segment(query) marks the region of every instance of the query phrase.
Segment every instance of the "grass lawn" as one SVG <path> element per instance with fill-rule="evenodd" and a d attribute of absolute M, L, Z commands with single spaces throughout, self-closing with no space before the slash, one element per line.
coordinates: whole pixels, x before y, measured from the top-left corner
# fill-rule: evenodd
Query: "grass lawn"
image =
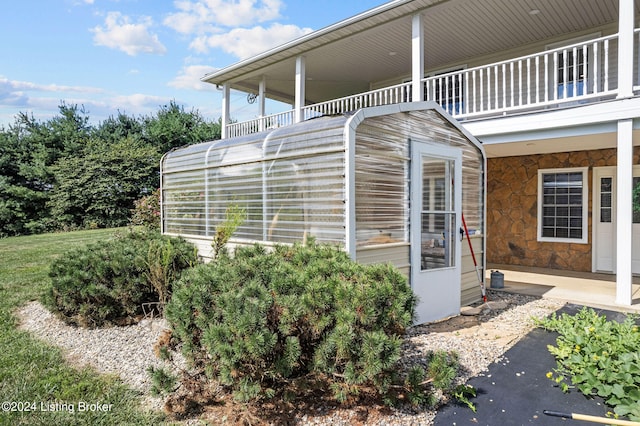
<path fill-rule="evenodd" d="M 0 401 L 2 405 L 0 412 L 0 425 L 157 425 L 163 423 L 163 414 L 146 412 L 139 406 L 139 393 L 128 388 L 118 380 L 101 376 L 89 369 L 79 371 L 67 366 L 59 350 L 30 337 L 28 333 L 16 329 L 17 321 L 13 313 L 16 308 L 32 300 L 38 300 L 47 288 L 49 282 L 48 273 L 49 264 L 65 251 L 91 242 L 110 237 L 115 230 L 96 230 L 0 239 Z M 80 411 L 83 403 L 92 404 L 103 404 L 104 411 Z"/>

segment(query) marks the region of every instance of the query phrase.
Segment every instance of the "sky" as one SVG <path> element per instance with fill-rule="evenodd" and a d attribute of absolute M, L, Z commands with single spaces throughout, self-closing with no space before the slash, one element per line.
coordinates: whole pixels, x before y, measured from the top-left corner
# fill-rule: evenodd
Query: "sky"
<path fill-rule="evenodd" d="M 119 113 L 136 117 L 154 115 L 161 107 L 173 101 L 188 111 L 197 110 L 206 120 L 217 120 L 221 114 L 221 93 L 212 85 L 199 81 L 205 74 L 225 67 L 258 53 L 383 4 L 384 0 L 167 0 L 13 0 L 3 2 L 0 18 L 0 129 L 14 125 L 17 113 L 25 113 L 40 121 L 46 121 L 57 115 L 61 104 L 83 108 L 93 125 Z M 231 101 L 232 119 L 245 120 L 257 116 L 257 104 L 248 105 L 245 94 L 232 92 Z M 272 104 L 270 114 L 283 111 L 282 107 Z"/>

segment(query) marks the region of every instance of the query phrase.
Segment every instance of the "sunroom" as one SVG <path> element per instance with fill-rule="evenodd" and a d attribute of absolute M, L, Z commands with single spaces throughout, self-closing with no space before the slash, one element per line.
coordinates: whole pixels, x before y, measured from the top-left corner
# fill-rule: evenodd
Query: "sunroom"
<path fill-rule="evenodd" d="M 353 259 L 366 263 L 390 262 L 406 274 L 415 293 L 419 296 L 418 322 L 431 321 L 458 314 L 460 307 L 481 299 L 480 279 L 484 276 L 485 159 L 484 150 L 477 140 L 449 118 L 442 108 L 432 101 L 367 108 L 345 114 L 321 117 L 293 125 L 240 137 L 209 142 L 174 150 L 166 154 L 161 162 L 162 226 L 164 233 L 180 235 L 197 244 L 202 257 L 212 257 L 211 241 L 217 226 L 223 221 L 229 205 L 244 209 L 246 217 L 230 241 L 230 245 L 287 243 L 302 242 L 309 238 L 343 247 Z"/>

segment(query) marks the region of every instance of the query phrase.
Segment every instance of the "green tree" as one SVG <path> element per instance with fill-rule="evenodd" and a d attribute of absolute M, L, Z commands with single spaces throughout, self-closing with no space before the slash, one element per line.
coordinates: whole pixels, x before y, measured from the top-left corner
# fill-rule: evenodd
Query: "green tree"
<path fill-rule="evenodd" d="M 155 116 L 136 118 L 119 112 L 96 126 L 90 125 L 88 113 L 82 107 L 63 103 L 59 107 L 59 114 L 46 121 L 40 121 L 25 113 L 18 113 L 14 124 L 7 129 L 0 128 L 0 237 L 49 231 L 56 228 L 75 227 L 90 225 L 107 226 L 126 223 L 133 205 L 130 196 L 136 199 L 149 194 L 159 186 L 158 163 L 161 154 L 175 147 L 220 138 L 220 122 L 208 122 L 196 111 L 186 112 L 174 102 L 162 107 Z"/>
<path fill-rule="evenodd" d="M 108 143 L 115 143 L 127 138 L 134 139 L 141 139 L 144 131 L 142 120 L 135 118 L 119 112 L 116 117 L 112 116 L 100 123 L 94 130 L 92 134 L 93 137 Z"/>
<path fill-rule="evenodd" d="M 62 226 L 70 228 L 87 227 L 111 227 L 127 225 L 135 200 L 150 193 L 159 185 L 158 166 L 160 155 L 155 148 L 138 141 L 129 138 L 114 144 L 104 144 L 99 141 L 93 141 L 85 150 L 84 155 L 64 157 L 53 167 L 56 179 L 56 185 L 52 193 L 50 204 L 54 217 Z"/>
<path fill-rule="evenodd" d="M 216 122 L 206 122 L 198 111 L 185 112 L 184 107 L 177 105 L 173 100 L 169 105 L 165 105 L 161 107 L 156 116 L 148 117 L 144 118 L 144 126 L 145 138 L 147 142 L 155 146 L 163 153 L 177 147 L 188 145 L 208 140 L 220 139 L 220 124 Z"/>
<path fill-rule="evenodd" d="M 90 129 L 86 112 L 75 105 L 69 106 L 63 103 L 59 107 L 59 115 L 45 122 L 37 121 L 34 117 L 24 113 L 18 114 L 13 125 L 0 133 L 0 236 L 16 235 L 43 232 L 52 229 L 53 225 L 48 209 L 47 203 L 55 181 L 50 167 L 62 157 L 78 151 L 86 142 Z"/>

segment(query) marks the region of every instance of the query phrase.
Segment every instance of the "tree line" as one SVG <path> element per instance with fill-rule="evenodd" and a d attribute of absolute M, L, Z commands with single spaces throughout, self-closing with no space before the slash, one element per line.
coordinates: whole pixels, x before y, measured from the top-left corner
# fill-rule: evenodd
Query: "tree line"
<path fill-rule="evenodd" d="M 0 129 L 0 237 L 75 229 L 123 226 L 127 224 L 136 200 L 152 193 L 159 185 L 159 161 L 164 153 L 177 147 L 220 138 L 220 121 L 206 121 L 197 110 L 185 111 L 183 107 L 173 102 L 163 106 L 154 115 L 135 117 L 120 113 L 94 125 L 90 124 L 90 117 L 83 107 L 61 103 L 58 115 L 46 121 L 40 121 L 25 113 L 18 113 L 13 124 Z"/>

